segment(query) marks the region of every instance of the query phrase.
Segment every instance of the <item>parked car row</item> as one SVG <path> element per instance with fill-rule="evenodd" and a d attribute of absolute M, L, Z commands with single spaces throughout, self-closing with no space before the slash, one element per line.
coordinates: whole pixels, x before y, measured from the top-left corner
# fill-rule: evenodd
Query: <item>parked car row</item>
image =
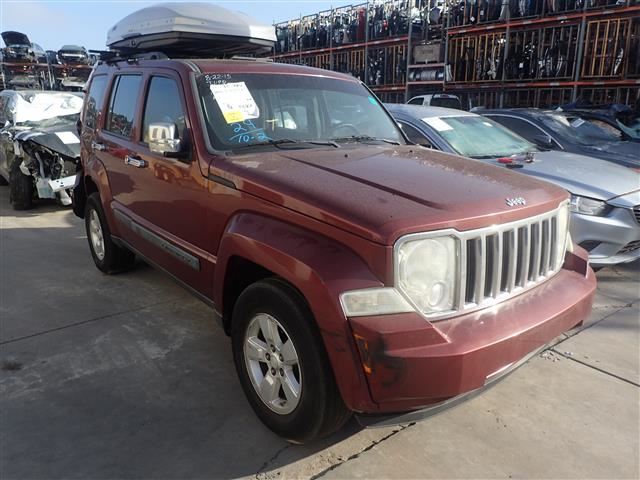
<path fill-rule="evenodd" d="M 592 138 L 582 132 L 583 124 L 571 126 L 572 116 L 563 113 L 532 110 L 479 110 L 483 115 L 446 108 L 393 104 L 388 104 L 388 109 L 399 123 L 410 140 L 417 144 L 498 165 L 554 183 L 571 193 L 571 232 L 573 240 L 590 252 L 590 262 L 595 268 L 633 261 L 640 257 L 640 176 L 633 170 L 620 165 L 640 167 L 640 150 L 635 143 L 609 140 L 600 144 L 603 151 L 619 149 L 620 153 L 610 156 L 585 156 L 595 147 L 577 146 L 575 139 Z M 559 140 L 537 141 L 541 137 L 552 134 Z M 623 154 L 628 145 L 632 146 L 627 155 Z M 526 140 L 523 136 L 530 138 L 533 142 Z"/>
<path fill-rule="evenodd" d="M 97 61 L 97 57 L 87 51 L 84 47 L 77 45 L 64 45 L 58 50 L 45 50 L 37 44 L 32 42 L 24 33 L 13 31 L 6 31 L 1 34 L 6 47 L 0 50 L 0 89 L 28 89 L 81 91 L 89 76 L 93 64 Z"/>
<path fill-rule="evenodd" d="M 73 192 L 73 212 L 84 221 L 90 255 L 99 270 L 110 275 L 134 268 L 136 256 L 167 272 L 215 310 L 230 340 L 239 381 L 255 414 L 274 432 L 298 444 L 335 432 L 354 414 L 363 426 L 414 422 L 480 391 L 518 367 L 557 336 L 583 322 L 590 315 L 596 282 L 586 251 L 571 238 L 581 236 L 578 216 L 602 217 L 602 224 L 632 214 L 639 203 L 638 171 L 570 153 L 545 152 L 490 119 L 461 111 L 412 106 L 390 108 L 397 120 L 359 80 L 339 73 L 248 58 L 214 59 L 206 44 L 221 58 L 240 51 L 259 52 L 274 46 L 274 29 L 212 4 L 174 3 L 140 9 L 108 30 L 107 44 L 115 53 L 95 67 L 87 87 L 78 134 L 80 157 Z M 44 155 L 17 142 L 12 163 L 35 175 L 19 152 L 30 150 L 37 161 Z M 595 167 L 602 182 L 577 171 L 583 161 Z M 602 264 L 630 260 L 619 252 L 603 256 Z M 622 219 L 637 241 L 639 228 Z M 606 242 L 622 242 L 617 233 Z M 20 135 L 9 129 L 8 139 Z"/>

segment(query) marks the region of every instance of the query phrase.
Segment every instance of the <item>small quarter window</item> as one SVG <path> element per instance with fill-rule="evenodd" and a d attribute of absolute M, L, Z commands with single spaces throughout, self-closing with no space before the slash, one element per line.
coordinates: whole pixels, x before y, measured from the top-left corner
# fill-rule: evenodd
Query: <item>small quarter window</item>
<path fill-rule="evenodd" d="M 112 91 L 109 110 L 107 115 L 106 130 L 120 136 L 129 137 L 133 128 L 134 122 L 134 115 L 136 107 L 141 79 L 141 75 L 119 75 L 116 79 L 114 87 Z"/>
<path fill-rule="evenodd" d="M 85 109 L 83 116 L 83 126 L 87 128 L 94 129 L 96 126 L 98 114 L 101 110 L 107 83 L 107 76 L 101 75 L 93 78 L 90 87 L 86 100 Z"/>

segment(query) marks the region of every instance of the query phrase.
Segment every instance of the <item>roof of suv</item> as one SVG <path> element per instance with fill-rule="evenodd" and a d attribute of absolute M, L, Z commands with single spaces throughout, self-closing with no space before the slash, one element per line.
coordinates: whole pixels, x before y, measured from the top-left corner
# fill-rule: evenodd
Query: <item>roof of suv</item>
<path fill-rule="evenodd" d="M 192 69 L 195 67 L 202 73 L 236 73 L 240 74 L 247 73 L 265 73 L 314 76 L 359 82 L 356 78 L 350 75 L 311 67 L 279 63 L 249 59 L 207 59 L 197 58 L 195 59 L 174 59 L 140 60 L 133 63 L 122 61 L 117 63 L 118 68 L 175 68 L 177 63 L 184 68 Z M 107 68 L 115 63 L 100 63 L 96 70 Z"/>

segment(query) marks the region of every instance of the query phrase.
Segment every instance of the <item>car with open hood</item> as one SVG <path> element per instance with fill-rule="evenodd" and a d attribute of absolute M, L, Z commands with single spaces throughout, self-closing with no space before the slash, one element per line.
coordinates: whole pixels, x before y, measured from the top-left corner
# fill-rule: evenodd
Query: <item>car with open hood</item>
<path fill-rule="evenodd" d="M 10 186 L 10 202 L 15 209 L 31 209 L 34 198 L 55 199 L 63 205 L 71 205 L 70 192 L 74 185 L 76 169 L 79 163 L 80 151 L 79 139 L 77 135 L 77 123 L 83 100 L 81 94 L 46 91 L 21 91 L 5 90 L 0 93 L 0 145 L 0 177 Z"/>
<path fill-rule="evenodd" d="M 32 44 L 26 34 L 15 31 L 5 31 L 0 34 L 5 44 L 5 47 L 3 53 L 4 61 L 8 62 L 25 63 L 31 63 L 36 61 L 35 55 L 33 49 Z"/>
<path fill-rule="evenodd" d="M 258 25 L 245 16 L 213 5 L 174 3 L 144 9 L 110 30 L 110 43 L 128 48 L 97 63 L 88 86 L 82 118 L 81 165 L 74 194 L 74 212 L 84 219 L 90 253 L 98 270 L 111 274 L 132 267 L 136 254 L 168 273 L 216 310 L 224 331 L 230 335 L 237 376 L 252 408 L 268 427 L 290 441 L 303 442 L 334 432 L 355 412 L 363 425 L 411 422 L 478 391 L 507 374 L 559 334 L 579 324 L 589 315 L 596 282 L 584 250 L 574 245 L 568 233 L 568 193 L 554 185 L 479 162 L 410 145 L 396 123 L 372 93 L 355 78 L 329 71 L 248 58 L 205 58 L 274 45 L 274 28 Z M 203 32 L 186 31 L 188 48 L 180 51 L 176 29 L 192 26 L 197 18 Z M 129 41 L 171 51 L 131 54 Z M 138 24 L 146 35 L 130 36 Z"/>
<path fill-rule="evenodd" d="M 586 118 L 575 112 L 568 112 L 553 110 L 527 109 L 509 109 L 489 110 L 481 109 L 476 112 L 501 124 L 542 149 L 548 149 L 588 156 L 605 160 L 630 168 L 640 169 L 640 146 L 635 142 L 626 140 L 622 132 L 598 123 L 592 119 Z"/>
<path fill-rule="evenodd" d="M 497 165 L 556 184 L 571 193 L 571 232 L 573 240 L 589 251 L 591 265 L 598 267 L 630 262 L 640 257 L 640 176 L 636 171 L 596 158 L 561 151 L 543 150 L 489 118 L 468 112 L 434 107 L 417 107 L 405 105 L 387 105 L 391 112 L 413 142 Z"/>

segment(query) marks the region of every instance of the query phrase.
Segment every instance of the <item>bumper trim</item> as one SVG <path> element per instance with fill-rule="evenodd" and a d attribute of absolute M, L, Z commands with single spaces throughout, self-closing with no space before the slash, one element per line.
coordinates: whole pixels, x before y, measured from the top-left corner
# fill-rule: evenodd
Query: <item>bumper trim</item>
<path fill-rule="evenodd" d="M 367 428 L 379 428 L 417 422 L 452 408 L 463 402 L 471 399 L 483 393 L 521 366 L 540 353 L 550 347 L 550 342 L 531 352 L 519 360 L 505 366 L 487 376 L 484 386 L 470 391 L 422 409 L 402 413 L 384 414 L 355 414 L 355 418 L 362 427 Z"/>

